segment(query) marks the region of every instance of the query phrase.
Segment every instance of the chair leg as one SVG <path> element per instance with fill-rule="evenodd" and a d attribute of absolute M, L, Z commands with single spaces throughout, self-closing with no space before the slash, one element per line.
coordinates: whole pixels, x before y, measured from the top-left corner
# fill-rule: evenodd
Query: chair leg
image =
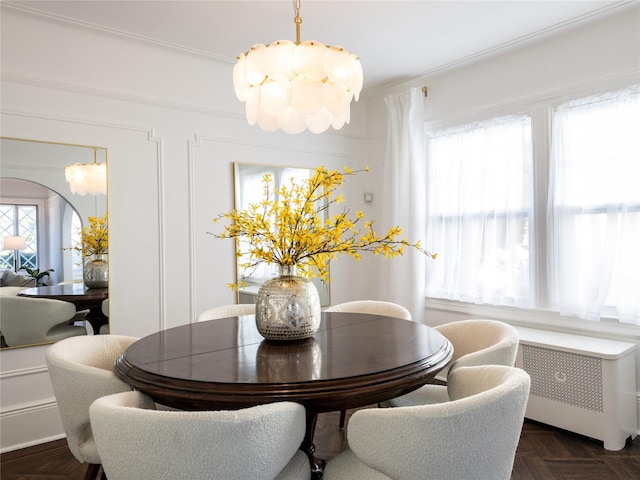
<path fill-rule="evenodd" d="M 339 428 L 342 429 L 344 428 L 345 424 L 346 414 L 346 410 L 341 410 L 340 413 Z"/>
<path fill-rule="evenodd" d="M 99 472 L 100 472 L 101 466 L 100 464 L 88 464 L 84 479 L 85 480 L 97 480 Z"/>

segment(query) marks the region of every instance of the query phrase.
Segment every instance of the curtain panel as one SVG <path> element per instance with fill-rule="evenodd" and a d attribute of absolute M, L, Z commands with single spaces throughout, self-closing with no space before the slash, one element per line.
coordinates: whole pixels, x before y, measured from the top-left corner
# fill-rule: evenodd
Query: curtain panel
<path fill-rule="evenodd" d="M 387 144 L 384 165 L 382 224 L 382 230 L 398 225 L 402 228 L 402 236 L 411 242 L 421 241 L 423 247 L 430 251 L 430 246 L 424 242 L 426 225 L 425 184 L 426 177 L 424 131 L 425 126 L 424 103 L 424 96 L 420 88 L 412 88 L 404 93 L 391 95 L 384 98 L 388 113 L 387 132 Z M 425 271 L 429 258 L 413 249 L 405 249 L 404 254 L 389 261 L 384 259 L 381 263 L 380 288 L 380 299 L 400 304 L 409 310 L 414 321 L 424 322 L 425 312 Z"/>
<path fill-rule="evenodd" d="M 498 118 L 432 133 L 428 137 L 428 209 L 427 244 L 439 254 L 437 260 L 427 274 L 427 296 L 471 303 L 531 307 L 533 301 L 531 268 L 534 252 L 530 248 L 533 231 L 533 182 L 531 128 L 530 116 L 514 116 Z"/>

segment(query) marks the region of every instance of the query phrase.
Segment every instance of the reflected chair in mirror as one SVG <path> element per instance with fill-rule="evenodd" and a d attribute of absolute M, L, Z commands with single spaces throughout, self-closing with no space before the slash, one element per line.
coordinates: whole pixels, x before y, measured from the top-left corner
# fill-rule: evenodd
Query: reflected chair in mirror
<path fill-rule="evenodd" d="M 515 328 L 503 322 L 493 320 L 471 319 L 448 323 L 435 328 L 452 343 L 454 350 L 453 357 L 444 371 L 439 372 L 437 379 L 447 379 L 450 374 L 458 368 L 462 367 L 488 365 L 497 365 L 514 366 L 519 342 L 519 334 Z M 429 384 L 405 395 L 383 402 L 381 406 L 390 407 L 397 407 L 439 403 L 449 400 L 446 386 L 441 385 Z"/>
<path fill-rule="evenodd" d="M 323 480 L 448 480 L 477 479 L 510 480 L 516 451 L 521 433 L 530 386 L 530 376 L 517 367 L 490 365 L 476 367 L 461 367 L 452 372 L 447 385 L 451 401 L 439 404 L 394 408 L 371 408 L 356 411 L 350 418 L 347 438 L 349 447 L 328 462 L 324 472 Z"/>
<path fill-rule="evenodd" d="M 91 424 L 105 472 L 109 480 L 152 479 L 157 480 L 233 479 L 270 480 L 309 480 L 311 473 L 308 457 L 299 448 L 305 433 L 305 408 L 301 405 L 289 402 L 279 402 L 231 411 L 156 411 L 153 399 L 140 392 L 134 391 L 107 396 L 96 400 L 90 407 Z"/>
<path fill-rule="evenodd" d="M 4 339 L 4 345 L 11 347 L 38 344 L 49 343 L 75 336 L 86 336 L 87 332 L 84 326 L 75 326 L 71 324 L 76 312 L 76 308 L 72 303 L 51 299 L 32 299 L 15 296 L 20 289 L 19 287 L 3 287 L 0 297 L 0 331 Z M 6 289 L 18 288 L 13 294 L 9 294 Z"/>
<path fill-rule="evenodd" d="M 239 316 L 255 314 L 255 304 L 230 304 L 227 305 L 211 308 L 200 313 L 197 318 L 197 322 L 216 319 Z"/>
<path fill-rule="evenodd" d="M 103 299 L 101 306 L 102 313 L 107 317 L 109 317 L 109 300 L 108 298 L 104 300 Z M 110 332 L 110 328 L 109 323 L 105 323 L 107 324 L 102 325 L 99 330 L 99 334 L 103 335 L 111 333 Z"/>
<path fill-rule="evenodd" d="M 413 320 L 410 313 L 404 306 L 391 302 L 371 300 L 361 300 L 359 301 L 352 301 L 334 305 L 324 310 L 327 312 L 343 312 L 382 315 L 409 320 Z M 342 410 L 340 413 L 339 428 L 344 428 L 346 417 L 346 411 Z"/>
<path fill-rule="evenodd" d="M 46 358 L 50 377 L 68 444 L 72 454 L 79 462 L 88 464 L 85 480 L 99 478 L 101 463 L 90 424 L 89 407 L 97 398 L 116 393 L 130 391 L 131 387 L 117 378 L 113 371 L 113 365 L 116 358 L 138 338 L 110 335 L 97 335 L 71 338 L 57 342 L 46 351 Z"/>

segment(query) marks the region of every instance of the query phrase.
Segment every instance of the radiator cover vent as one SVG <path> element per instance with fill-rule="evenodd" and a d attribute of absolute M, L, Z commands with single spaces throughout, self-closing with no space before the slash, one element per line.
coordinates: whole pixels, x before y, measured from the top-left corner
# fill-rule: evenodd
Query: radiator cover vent
<path fill-rule="evenodd" d="M 557 401 L 566 404 L 598 412 L 603 412 L 602 368 L 601 359 L 593 357 L 532 346 L 522 345 L 522 353 L 523 369 L 531 375 L 531 395 Z"/>

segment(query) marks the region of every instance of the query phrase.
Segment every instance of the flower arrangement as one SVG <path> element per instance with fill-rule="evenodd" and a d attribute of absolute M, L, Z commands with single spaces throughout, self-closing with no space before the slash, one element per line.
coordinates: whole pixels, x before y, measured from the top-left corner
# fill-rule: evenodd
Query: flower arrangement
<path fill-rule="evenodd" d="M 239 264 L 243 268 L 252 268 L 261 263 L 276 264 L 280 266 L 297 266 L 297 274 L 305 277 L 318 276 L 325 282 L 329 282 L 329 262 L 339 254 L 346 254 L 359 260 L 363 251 L 390 258 L 402 255 L 406 247 L 413 248 L 435 259 L 436 254 L 429 253 L 420 246 L 420 242 L 411 243 L 400 236 L 402 232 L 399 226 L 391 228 L 383 236 L 374 232 L 373 221 L 365 221 L 363 212 L 358 210 L 353 218 L 345 206 L 339 213 L 328 215 L 330 207 L 344 203 L 343 194 L 334 196 L 336 191 L 344 182 L 346 176 L 355 175 L 360 172 L 344 167 L 344 172 L 334 170 L 330 171 L 321 166 L 303 184 L 291 182 L 275 191 L 274 181 L 269 173 L 262 178 L 264 197 L 260 203 L 251 205 L 243 211 L 232 210 L 214 217 L 214 223 L 223 218 L 230 222 L 221 234 L 212 234 L 217 238 L 247 239 L 248 243 L 248 253 L 237 252 L 238 257 L 246 256 L 247 260 Z M 240 281 L 228 285 L 237 290 L 244 283 Z M 363 171 L 370 171 L 368 166 Z"/>
<path fill-rule="evenodd" d="M 88 217 L 89 224 L 82 227 L 80 244 L 70 248 L 81 253 L 83 257 L 98 256 L 108 254 L 108 220 L 106 212 L 102 217 Z"/>

